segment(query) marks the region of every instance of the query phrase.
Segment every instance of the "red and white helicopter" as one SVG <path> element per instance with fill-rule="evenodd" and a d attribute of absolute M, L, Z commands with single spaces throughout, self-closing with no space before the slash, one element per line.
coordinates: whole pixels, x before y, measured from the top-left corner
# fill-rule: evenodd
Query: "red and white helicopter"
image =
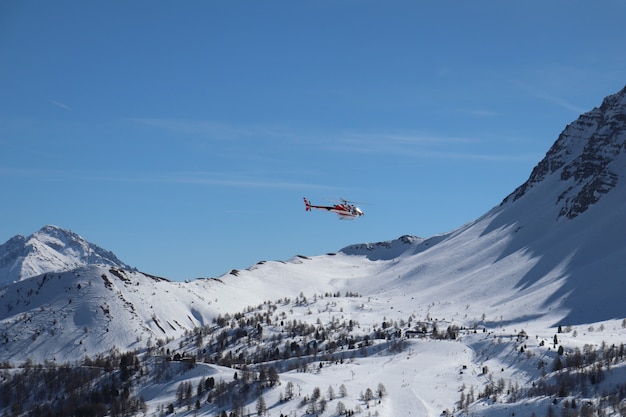
<path fill-rule="evenodd" d="M 362 211 L 348 200 L 342 199 L 336 204 L 332 206 L 324 206 L 312 205 L 305 197 L 304 200 L 306 211 L 311 211 L 311 209 L 317 209 L 324 210 L 338 214 L 340 220 L 352 220 L 365 214 Z"/>

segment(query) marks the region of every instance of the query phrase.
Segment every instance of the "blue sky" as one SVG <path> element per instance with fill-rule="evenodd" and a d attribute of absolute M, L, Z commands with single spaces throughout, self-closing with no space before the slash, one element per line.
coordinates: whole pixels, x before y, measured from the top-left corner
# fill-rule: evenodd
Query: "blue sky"
<path fill-rule="evenodd" d="M 173 279 L 218 276 L 232 268 L 243 269 L 261 260 L 285 260 L 296 254 L 315 255 L 336 251 L 349 244 L 394 239 L 406 233 L 426 237 L 455 229 L 487 212 L 524 181 L 566 125 L 626 85 L 626 4 L 622 1 L 440 1 L 160 1 L 7 1 L 0 3 L 0 242 L 18 234 L 29 235 L 48 223 L 64 227 L 109 250 L 140 270 Z M 302 196 L 319 205 L 341 197 L 361 202 L 366 216 L 353 222 L 340 222 L 333 213 L 305 212 Z"/>

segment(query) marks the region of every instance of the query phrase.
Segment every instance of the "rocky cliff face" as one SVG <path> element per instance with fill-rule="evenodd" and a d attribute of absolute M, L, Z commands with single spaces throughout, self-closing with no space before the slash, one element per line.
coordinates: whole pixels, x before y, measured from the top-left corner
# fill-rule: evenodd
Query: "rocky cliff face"
<path fill-rule="evenodd" d="M 618 182 L 626 180 L 626 86 L 619 93 L 606 97 L 600 107 L 582 115 L 574 122 L 567 126 L 543 159 L 534 169 L 526 182 L 505 198 L 502 204 L 513 202 L 523 197 L 533 188 L 549 179 L 557 181 L 551 186 L 558 187 L 558 191 L 555 204 L 559 206 L 559 217 L 572 219 L 583 213 L 590 207 L 615 188 Z"/>

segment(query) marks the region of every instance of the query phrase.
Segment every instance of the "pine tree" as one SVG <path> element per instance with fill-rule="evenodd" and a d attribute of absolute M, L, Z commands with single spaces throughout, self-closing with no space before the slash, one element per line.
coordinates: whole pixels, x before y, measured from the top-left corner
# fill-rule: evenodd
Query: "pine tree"
<path fill-rule="evenodd" d="M 176 400 L 179 406 L 181 406 L 183 402 L 184 398 L 184 383 L 182 382 L 178 385 L 176 395 Z"/>
<path fill-rule="evenodd" d="M 200 397 L 201 397 L 204 391 L 206 385 L 206 381 L 204 377 L 202 377 L 198 384 L 197 389 L 197 396 Z"/>
<path fill-rule="evenodd" d="M 215 381 L 214 377 L 210 377 L 205 380 L 205 390 L 208 391 L 209 391 L 213 389 L 215 385 Z"/>
<path fill-rule="evenodd" d="M 274 366 L 270 366 L 268 370 L 268 378 L 269 382 L 272 387 L 278 384 L 279 382 L 279 376 L 277 371 L 275 367 Z"/>

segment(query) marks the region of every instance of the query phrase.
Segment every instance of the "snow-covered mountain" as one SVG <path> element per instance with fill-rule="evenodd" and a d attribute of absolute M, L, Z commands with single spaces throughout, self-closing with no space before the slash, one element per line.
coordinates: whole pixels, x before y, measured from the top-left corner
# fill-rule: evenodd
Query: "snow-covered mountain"
<path fill-rule="evenodd" d="M 624 170 L 626 127 L 626 93 L 623 91 L 605 98 L 601 106 L 581 116 L 577 120 L 566 127 L 545 157 L 534 169 L 529 179 L 503 201 L 507 202 L 519 199 L 535 186 L 546 187 L 550 177 L 559 178 L 558 193 L 553 189 L 550 193 L 556 195 L 555 203 L 559 208 L 559 217 L 564 216 L 572 219 L 583 213 L 616 187 L 617 183 L 624 180 Z"/>
<path fill-rule="evenodd" d="M 0 247 L 0 285 L 18 281 L 47 272 L 53 272 L 68 271 L 83 266 L 93 264 L 100 264 L 129 269 L 133 269 L 121 261 L 111 252 L 103 249 L 96 245 L 88 242 L 77 234 L 56 226 L 48 225 L 28 237 L 18 235 L 10 239 Z"/>
<path fill-rule="evenodd" d="M 567 355 L 584 346 L 618 346 L 624 340 L 626 273 L 626 87 L 565 128 L 527 181 L 486 214 L 456 230 L 425 239 L 409 235 L 385 242 L 356 244 L 322 256 L 296 256 L 286 261 L 263 261 L 245 270 L 234 270 L 218 278 L 174 282 L 132 270 L 114 256 L 70 232 L 49 225 L 29 238 L 15 237 L 0 248 L 0 270 L 11 284 L 0 290 L 0 360 L 12 363 L 74 360 L 118 349 L 122 351 L 154 347 L 183 350 L 211 363 L 188 377 L 197 382 L 206 374 L 233 378 L 232 359 L 248 354 L 274 365 L 295 352 L 314 350 L 303 363 L 316 362 L 317 375 L 329 366 L 324 384 L 335 384 L 338 378 L 355 390 L 382 381 L 396 392 L 375 411 L 382 416 L 405 415 L 408 409 L 419 415 L 438 416 L 443 409 L 455 409 L 461 384 L 480 390 L 495 386 L 493 368 L 511 383 L 536 387 L 546 376 L 546 364 L 561 356 L 555 352 L 559 343 Z M 174 399 L 176 389 L 173 382 L 144 386 L 141 393 L 152 407 Z M 391 342 L 397 338 L 435 332 L 435 327 L 448 329 L 455 341 L 411 340 L 403 347 Z M 469 407 L 476 414 L 511 415 L 512 411 L 498 405 L 502 395 Z M 288 360 L 281 378 L 310 390 L 320 379 L 311 373 L 288 373 Z M 275 389 L 266 395 L 275 408 L 289 415 L 307 415 L 299 406 L 281 400 Z M 614 377 L 594 387 L 599 393 L 626 376 L 626 362 L 616 362 Z M 544 414 L 554 401 L 546 397 L 518 409 Z M 201 405 L 202 415 L 215 415 L 220 408 Z M 302 322 L 315 328 L 315 338 L 301 332 Z M 457 338 L 456 329 L 483 329 L 483 334 L 467 332 Z M 557 340 L 557 326 L 570 329 Z M 361 358 L 347 367 L 339 360 Z M 596 329 L 611 329 L 607 334 L 597 334 Z M 581 390 L 576 400 L 590 397 Z M 362 338 L 357 355 L 355 337 Z M 317 414 L 331 417 L 335 409 Z M 318 358 L 318 347 L 328 358 Z M 507 394 L 506 402 L 518 401 Z"/>
<path fill-rule="evenodd" d="M 585 323 L 626 316 L 626 308 L 621 300 L 626 290 L 626 88 L 618 93 L 605 98 L 601 106 L 583 115 L 566 127 L 544 158 L 533 170 L 528 180 L 482 217 L 450 233 L 426 239 L 405 236 L 396 241 L 353 246 L 343 249 L 346 253 L 367 255 L 370 259 L 393 259 L 412 268 L 401 281 L 411 286 L 418 279 L 421 287 L 427 279 L 429 288 L 438 288 L 444 283 L 457 285 L 457 292 L 463 293 L 478 286 L 480 294 L 465 294 L 466 299 L 475 301 L 483 298 L 486 304 L 496 305 L 505 302 L 516 305 L 511 321 L 522 318 L 524 296 L 532 300 L 534 314 L 549 310 L 562 310 L 561 323 Z M 436 297 L 443 299 L 460 298 L 444 292 Z M 392 282 L 384 282 L 387 288 Z"/>

